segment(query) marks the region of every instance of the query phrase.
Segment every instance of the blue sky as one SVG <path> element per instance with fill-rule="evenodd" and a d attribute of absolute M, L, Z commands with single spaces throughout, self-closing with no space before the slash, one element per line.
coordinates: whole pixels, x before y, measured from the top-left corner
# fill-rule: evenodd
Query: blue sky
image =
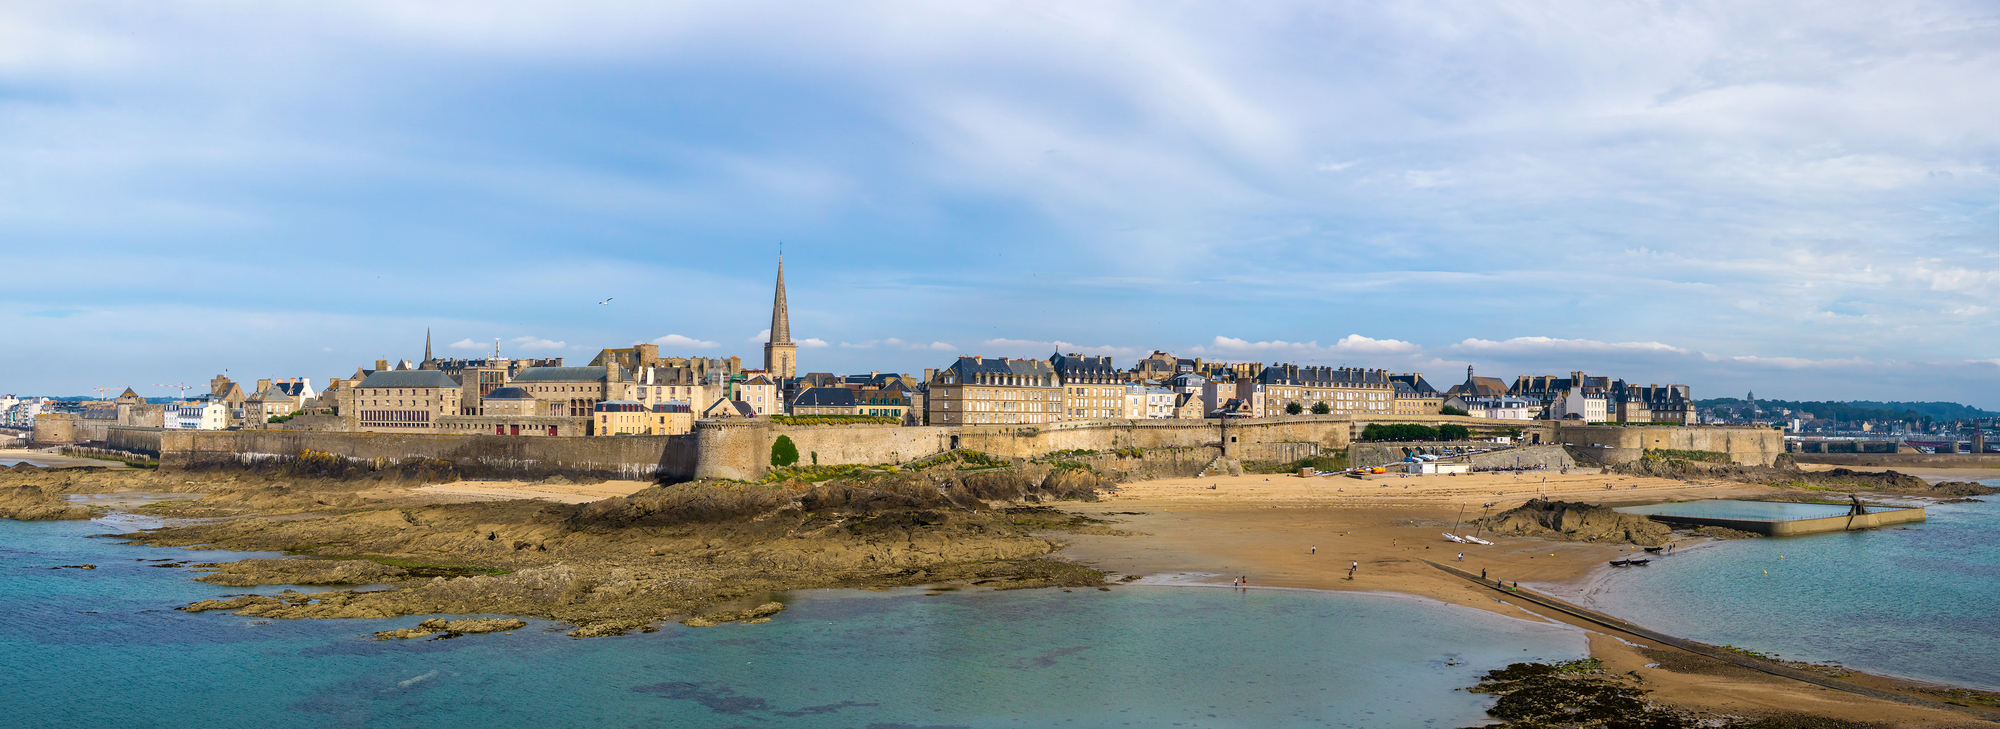
<path fill-rule="evenodd" d="M 1694 387 L 1698 396 L 1955 400 L 2000 410 L 2000 82 L 2000 3 L 842 3 L 480 2 L 338 4 L 15 2 L 0 6 L 0 242 L 11 270 L 0 297 L 0 391 L 51 394 L 179 382 L 345 374 L 378 358 L 418 358 L 426 326 L 443 354 L 572 357 L 649 340 L 680 353 L 759 359 L 777 247 L 783 240 L 802 369 L 816 371 L 922 370 L 962 354 L 1045 356 L 1054 349 L 1117 354 L 1123 364 L 1156 348 L 1206 358 L 1385 367 L 1455 383 L 1469 364 L 1498 377 L 1577 370 Z"/>

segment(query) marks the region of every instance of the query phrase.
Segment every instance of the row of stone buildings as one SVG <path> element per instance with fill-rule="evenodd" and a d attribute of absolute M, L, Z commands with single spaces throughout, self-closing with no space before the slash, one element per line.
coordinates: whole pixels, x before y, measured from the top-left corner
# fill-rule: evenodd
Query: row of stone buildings
<path fill-rule="evenodd" d="M 673 435 L 689 432 L 695 419 L 859 415 L 907 425 L 1037 425 L 1079 420 L 1253 418 L 1308 414 L 1407 416 L 1436 414 L 1446 407 L 1493 419 L 1564 419 L 1594 422 L 1691 422 L 1686 386 L 1637 385 L 1576 372 L 1567 377 L 1523 376 L 1512 385 L 1468 371 L 1466 381 L 1440 393 L 1419 373 L 1394 374 L 1381 369 L 1208 361 L 1157 351 L 1121 370 L 1110 356 L 1056 353 L 1044 360 L 964 356 L 919 378 L 895 373 L 848 375 L 797 372 L 797 346 L 790 337 L 788 304 L 780 259 L 763 369 L 745 369 L 740 358 L 663 357 L 653 344 L 602 350 L 585 366 L 568 366 L 560 359 L 473 358 L 434 358 L 427 332 L 422 361 L 378 361 L 316 389 L 307 377 L 260 380 L 249 390 L 221 375 L 210 381 L 208 393 L 165 406 L 148 405 L 134 393 L 86 408 L 83 417 L 174 429 L 270 428 L 517 436 Z"/>

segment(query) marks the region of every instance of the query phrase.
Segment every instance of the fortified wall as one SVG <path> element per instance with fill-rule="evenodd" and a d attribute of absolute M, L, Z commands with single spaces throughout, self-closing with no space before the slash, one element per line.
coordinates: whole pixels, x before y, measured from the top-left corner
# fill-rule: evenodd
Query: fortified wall
<path fill-rule="evenodd" d="M 1559 425 L 1554 441 L 1577 446 L 1583 454 L 1607 466 L 1639 460 L 1644 450 L 1688 450 L 1729 453 L 1732 463 L 1747 465 L 1773 465 L 1785 451 L 1782 431 L 1760 427 Z"/>
<path fill-rule="evenodd" d="M 961 447 L 1004 457 L 1033 458 L 1059 451 L 1181 450 L 1176 461 L 1239 460 L 1289 461 L 1348 448 L 1362 429 L 1374 422 L 1460 423 L 1490 434 L 1520 429 L 1523 442 L 1575 443 L 1611 459 L 1635 459 L 1644 447 L 1725 451 L 1740 462 L 1770 464 L 1783 447 L 1776 431 L 1743 428 L 1562 426 L 1544 421 L 1498 421 L 1452 416 L 1392 418 L 1305 415 L 1239 420 L 1090 421 L 1039 426 L 904 427 L 889 425 L 797 426 L 758 420 L 701 420 L 692 434 L 677 436 L 529 437 L 282 430 L 187 431 L 112 425 L 97 440 L 112 448 L 158 455 L 163 469 L 234 466 L 294 457 L 310 449 L 383 468 L 422 459 L 450 461 L 466 476 L 477 478 L 538 478 L 557 475 L 639 480 L 711 478 L 757 481 L 768 472 L 772 445 L 780 435 L 793 441 L 802 463 L 828 465 L 906 463 Z"/>
<path fill-rule="evenodd" d="M 307 450 L 330 454 L 381 468 L 424 458 L 452 462 L 463 475 L 478 478 L 540 478 L 557 475 L 621 479 L 651 480 L 663 473 L 677 476 L 693 472 L 694 436 L 528 437 L 266 430 L 246 431 L 162 431 L 159 460 L 163 469 L 251 466 L 260 461 L 295 457 Z"/>

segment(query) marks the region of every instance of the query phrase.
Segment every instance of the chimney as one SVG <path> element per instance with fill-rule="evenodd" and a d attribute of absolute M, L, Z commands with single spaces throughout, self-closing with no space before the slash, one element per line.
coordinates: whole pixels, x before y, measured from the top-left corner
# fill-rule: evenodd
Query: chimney
<path fill-rule="evenodd" d="M 261 392 L 270 388 L 272 384 L 272 380 L 268 379 L 259 379 L 256 386 L 258 392 Z"/>
<path fill-rule="evenodd" d="M 935 378 L 936 372 L 935 368 L 926 368 L 923 370 L 924 374 L 924 381 L 929 382 Z"/>
<path fill-rule="evenodd" d="M 975 361 L 976 364 L 983 364 L 983 356 L 976 355 L 972 357 Z"/>
<path fill-rule="evenodd" d="M 388 369 L 388 361 L 385 359 L 379 359 L 375 361 L 375 371 L 384 371 Z"/>

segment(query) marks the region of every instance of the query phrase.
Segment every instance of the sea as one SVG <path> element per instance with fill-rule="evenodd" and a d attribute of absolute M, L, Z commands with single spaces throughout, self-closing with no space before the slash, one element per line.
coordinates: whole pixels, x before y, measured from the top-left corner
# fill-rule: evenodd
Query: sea
<path fill-rule="evenodd" d="M 415 626 L 423 616 L 381 620 L 270 620 L 172 609 L 193 601 L 247 592 L 193 581 L 185 569 L 152 567 L 164 559 L 215 561 L 275 555 L 128 546 L 98 535 L 149 526 L 144 518 L 117 515 L 89 522 L 0 522 L 0 727 L 240 727 L 827 727 L 887 729 L 974 727 L 1453 727 L 1481 724 L 1492 697 L 1465 692 L 1486 672 L 1515 662 L 1569 660 L 1587 654 L 1581 630 L 1409 597 L 1291 590 L 1145 586 L 1071 590 L 965 591 L 925 597 L 921 591 L 800 591 L 779 596 L 789 607 L 768 624 L 692 628 L 667 623 L 656 633 L 580 640 L 563 635 L 568 626 L 539 621 L 511 634 L 469 635 L 449 640 L 371 641 L 373 631 Z"/>
<path fill-rule="evenodd" d="M 1930 505 L 1925 522 L 1863 531 L 1715 542 L 1652 561 L 1646 567 L 1608 568 L 1580 602 L 1663 633 L 1712 644 L 1737 646 L 1793 660 L 1833 662 L 1864 672 L 2000 692 L 2000 567 L 2000 495 L 1977 502 Z"/>

